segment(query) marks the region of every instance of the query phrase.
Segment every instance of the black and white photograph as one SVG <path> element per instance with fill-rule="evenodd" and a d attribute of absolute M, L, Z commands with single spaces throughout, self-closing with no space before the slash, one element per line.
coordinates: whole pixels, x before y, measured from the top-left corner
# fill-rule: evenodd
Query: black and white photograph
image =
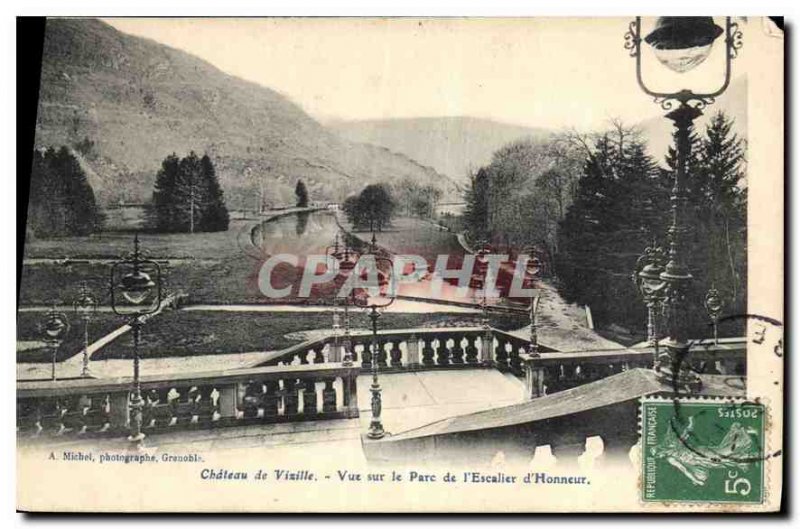
<path fill-rule="evenodd" d="M 783 28 L 765 16 L 624 17 L 220 17 L 51 17 L 18 21 L 18 31 L 40 31 L 36 109 L 17 117 L 31 132 L 31 146 L 17 162 L 17 185 L 28 197 L 17 215 L 19 242 L 16 321 L 16 421 L 17 509 L 28 512 L 694 512 L 773 512 L 782 508 L 784 359 Z"/>

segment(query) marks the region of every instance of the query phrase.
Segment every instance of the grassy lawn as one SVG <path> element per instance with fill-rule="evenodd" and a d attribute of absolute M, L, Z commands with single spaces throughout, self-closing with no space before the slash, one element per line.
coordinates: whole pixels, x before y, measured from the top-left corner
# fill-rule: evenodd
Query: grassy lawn
<path fill-rule="evenodd" d="M 233 312 L 171 311 L 160 315 L 145 326 L 142 333 L 142 355 L 148 357 L 171 357 L 279 350 L 300 342 L 300 338 L 285 336 L 290 333 L 331 328 L 332 314 Z M 398 329 L 416 327 L 461 326 L 480 326 L 480 315 L 438 313 L 434 314 L 397 314 L 389 313 L 382 316 L 379 322 L 380 329 Z M 93 355 L 93 360 L 132 358 L 132 343 L 128 336 L 113 342 Z M 491 325 L 504 330 L 511 330 L 525 326 L 526 318 L 512 315 L 496 315 L 491 318 Z M 365 312 L 361 310 L 354 313 L 351 320 L 352 328 L 369 328 L 369 321 Z"/>
<path fill-rule="evenodd" d="M 164 234 L 143 232 L 139 235 L 142 248 L 146 250 L 152 258 L 217 258 L 235 251 L 241 251 L 239 244 L 246 241 L 254 221 L 232 220 L 228 231 L 222 232 L 186 234 Z M 24 253 L 25 258 L 118 258 L 133 250 L 133 233 L 119 232 L 108 232 L 85 237 L 69 237 L 50 239 L 38 239 L 26 241 Z"/>
<path fill-rule="evenodd" d="M 40 325 L 44 322 L 45 312 L 20 312 L 17 316 L 17 342 L 38 342 L 43 339 Z M 83 346 L 83 321 L 71 313 L 66 311 L 71 327 L 58 351 L 57 359 L 61 361 L 82 352 Z M 111 332 L 125 323 L 121 317 L 108 313 L 97 313 L 89 323 L 89 337 L 90 343 Z M 21 350 L 17 349 L 17 362 L 28 362 L 35 363 L 52 361 L 52 351 L 45 346 Z"/>

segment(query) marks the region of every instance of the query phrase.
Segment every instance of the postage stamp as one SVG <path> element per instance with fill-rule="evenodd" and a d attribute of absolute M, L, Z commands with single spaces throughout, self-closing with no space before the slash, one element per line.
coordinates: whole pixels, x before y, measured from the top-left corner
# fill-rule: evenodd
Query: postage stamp
<path fill-rule="evenodd" d="M 668 400 L 644 400 L 641 407 L 642 429 L 642 501 L 655 502 L 762 503 L 764 499 L 764 459 L 765 406 L 760 403 L 679 399 L 677 402 Z"/>

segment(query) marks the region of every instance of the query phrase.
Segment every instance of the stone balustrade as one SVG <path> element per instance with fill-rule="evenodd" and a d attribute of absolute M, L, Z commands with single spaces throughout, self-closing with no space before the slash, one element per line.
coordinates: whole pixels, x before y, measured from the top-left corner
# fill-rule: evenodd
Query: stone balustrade
<path fill-rule="evenodd" d="M 358 409 L 356 395 L 358 368 L 334 363 L 323 365 L 272 366 L 224 371 L 141 377 L 141 387 L 145 404 L 143 412 L 143 429 L 145 433 L 236 425 L 358 417 Z M 128 432 L 130 425 L 129 401 L 133 384 L 130 378 L 111 379 L 75 379 L 59 381 L 19 382 L 17 388 L 17 429 L 20 436 L 44 437 L 70 435 L 120 435 Z"/>
<path fill-rule="evenodd" d="M 544 353 L 537 356 L 532 356 L 526 353 L 520 353 L 528 397 L 534 398 L 572 388 L 635 368 L 652 368 L 654 364 L 654 349 L 649 346 L 635 348 L 603 351 Z M 746 371 L 746 341 L 742 338 L 731 338 L 715 343 L 711 340 L 702 340 L 692 343 L 685 361 L 690 365 L 691 369 L 700 374 L 744 375 Z"/>
<path fill-rule="evenodd" d="M 445 328 L 406 330 L 387 330 L 378 332 L 377 347 L 377 363 L 381 371 L 398 371 L 445 368 L 476 367 L 494 367 L 502 371 L 510 371 L 521 377 L 524 373 L 521 357 L 528 349 L 528 341 L 507 332 L 479 327 L 463 328 Z M 344 360 L 346 338 L 342 335 L 332 336 L 306 342 L 279 352 L 270 353 L 268 359 L 260 361 L 259 365 L 289 365 L 322 364 L 332 361 Z M 369 332 L 352 332 L 348 338 L 352 361 L 364 371 L 371 370 L 373 334 Z M 540 346 L 540 350 L 549 352 L 554 350 Z"/>

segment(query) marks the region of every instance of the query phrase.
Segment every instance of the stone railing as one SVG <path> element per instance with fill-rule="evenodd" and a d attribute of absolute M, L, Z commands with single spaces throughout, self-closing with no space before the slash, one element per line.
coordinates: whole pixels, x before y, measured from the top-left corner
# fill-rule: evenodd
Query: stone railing
<path fill-rule="evenodd" d="M 651 346 L 628 349 L 597 351 L 546 353 L 533 357 L 525 353 L 520 353 L 526 384 L 526 391 L 530 398 L 534 398 L 572 388 L 635 368 L 651 368 L 654 364 L 654 351 Z M 746 342 L 744 338 L 721 339 L 716 345 L 712 340 L 703 340 L 692 343 L 686 361 L 696 373 L 704 374 L 745 375 L 746 371 Z"/>
<path fill-rule="evenodd" d="M 143 431 L 147 433 L 224 426 L 358 417 L 356 383 L 359 368 L 333 363 L 325 365 L 274 366 L 224 371 L 142 377 L 141 386 L 145 404 L 143 412 Z M 112 379 L 75 379 L 59 381 L 22 382 L 17 384 L 17 427 L 19 435 L 42 437 L 72 435 L 120 435 L 128 432 L 130 425 L 129 402 L 131 391 L 131 378 Z"/>
<path fill-rule="evenodd" d="M 503 331 L 478 327 L 464 328 L 445 328 L 406 330 L 387 330 L 378 332 L 377 362 L 380 371 L 396 371 L 487 366 L 523 375 L 521 355 L 527 351 L 528 341 Z M 284 350 L 269 354 L 267 359 L 262 359 L 258 365 L 291 365 L 324 364 L 328 362 L 339 362 L 344 359 L 345 337 L 338 335 L 305 342 Z M 350 333 L 349 340 L 352 361 L 364 371 L 371 370 L 373 335 L 368 332 L 361 331 Z M 539 347 L 548 352 L 553 349 Z"/>

